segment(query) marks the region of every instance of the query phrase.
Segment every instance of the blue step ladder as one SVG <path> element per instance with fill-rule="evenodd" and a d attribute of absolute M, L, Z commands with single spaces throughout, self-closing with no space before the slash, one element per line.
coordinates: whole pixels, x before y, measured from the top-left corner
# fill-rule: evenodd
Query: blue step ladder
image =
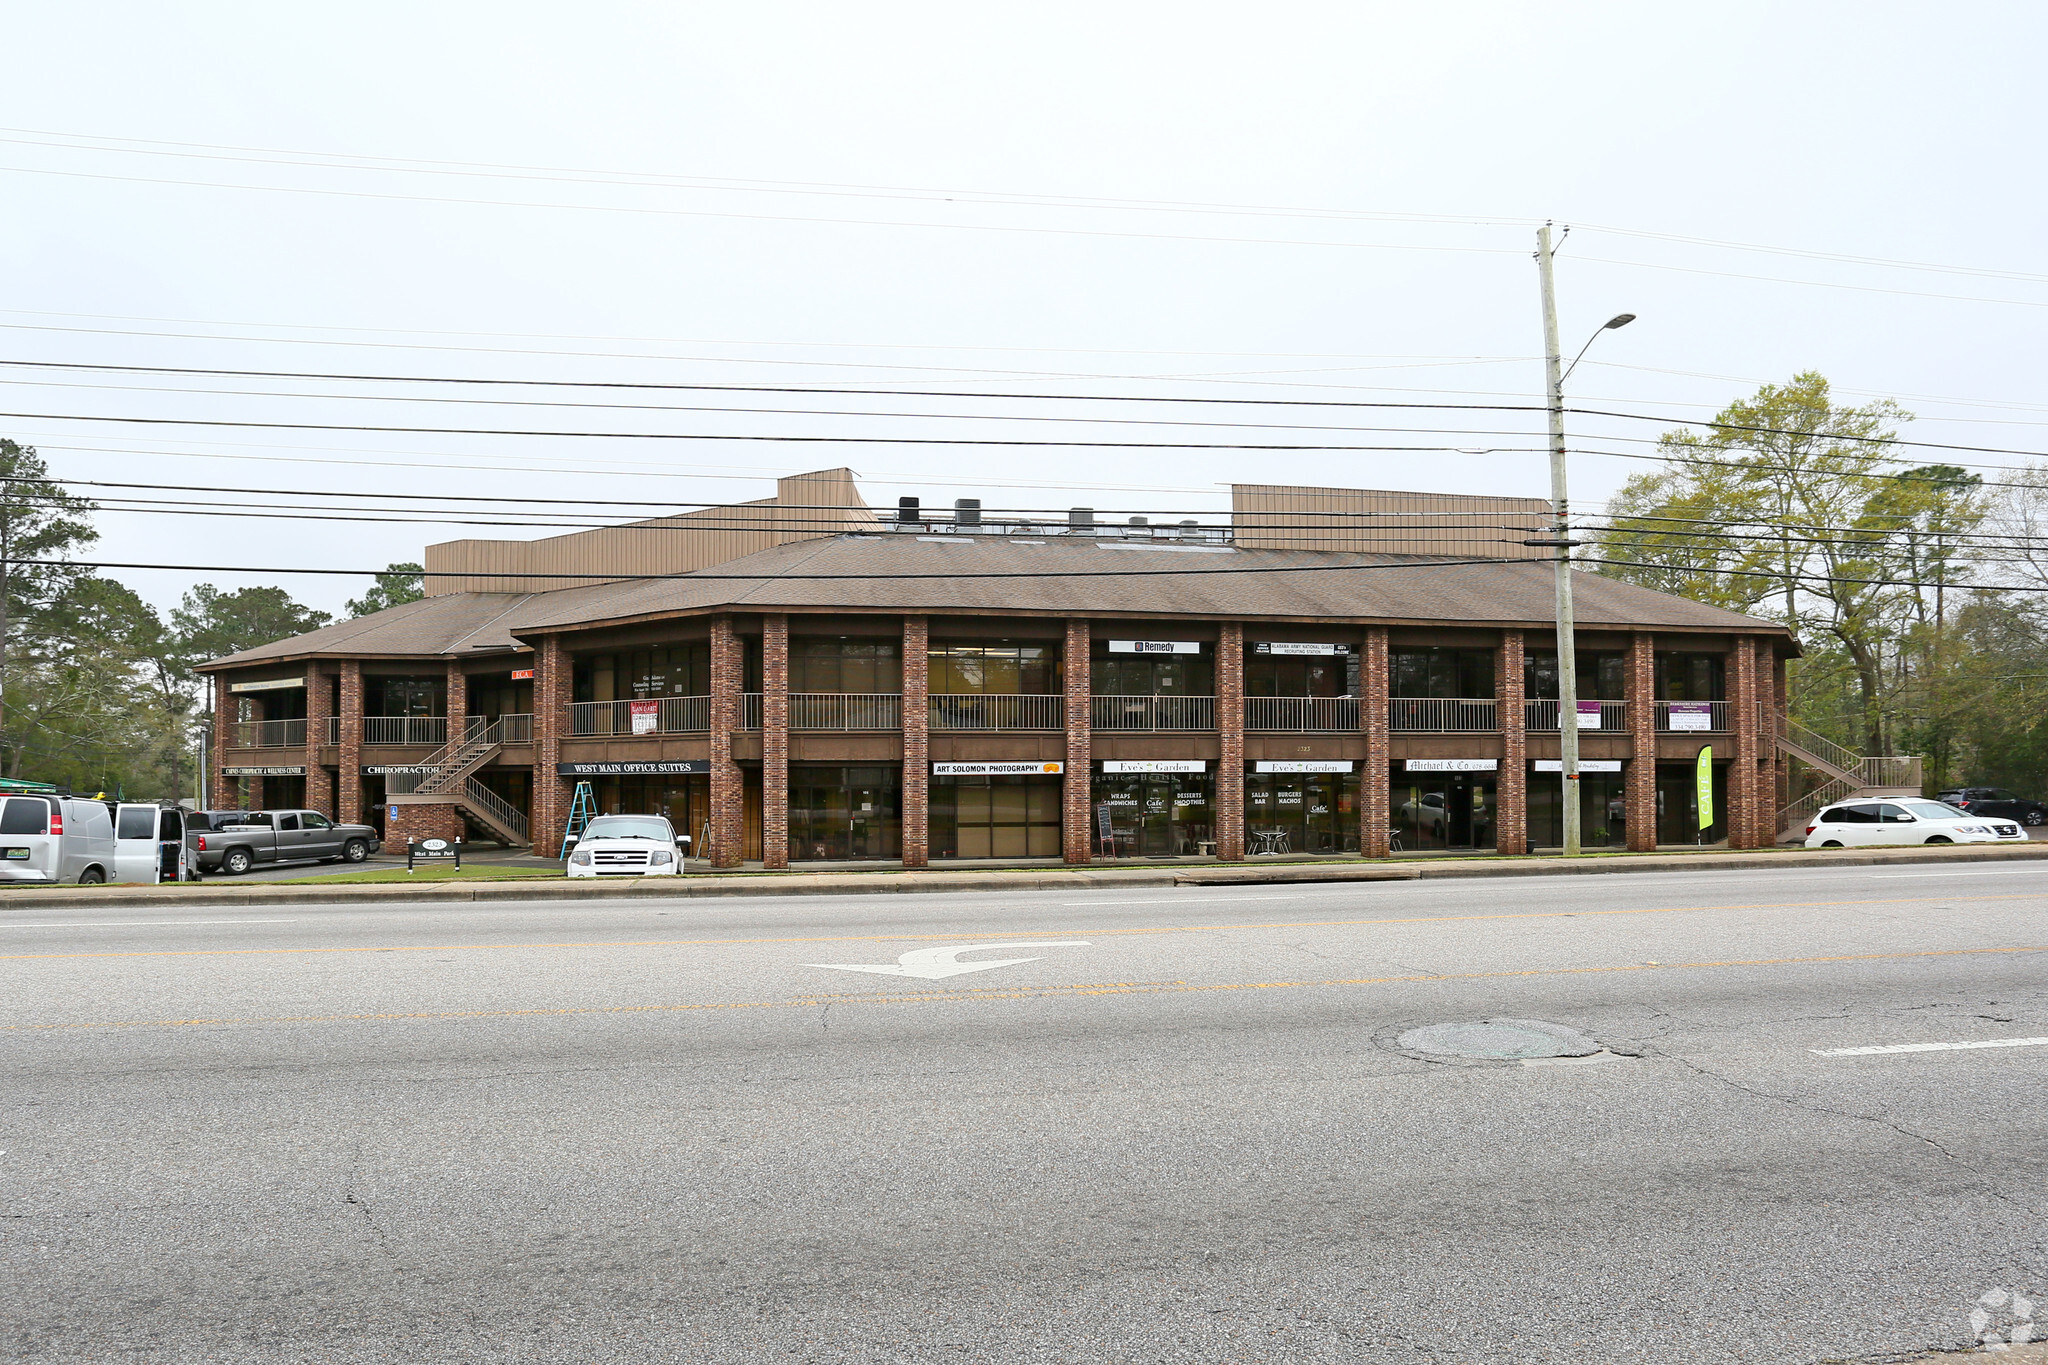
<path fill-rule="evenodd" d="M 591 784 L 587 781 L 579 781 L 575 788 L 562 846 L 558 857 L 566 859 L 571 844 L 577 840 L 596 813 Z"/>

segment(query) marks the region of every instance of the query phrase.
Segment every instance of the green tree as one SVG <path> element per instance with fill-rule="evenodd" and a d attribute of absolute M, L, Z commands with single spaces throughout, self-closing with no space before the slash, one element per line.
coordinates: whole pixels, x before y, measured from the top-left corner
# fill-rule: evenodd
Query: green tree
<path fill-rule="evenodd" d="M 424 597 L 424 571 L 422 563 L 390 563 L 385 572 L 377 574 L 375 584 L 362 598 L 349 601 L 345 606 L 350 618 L 359 618 L 403 604 L 420 600 Z"/>
<path fill-rule="evenodd" d="M 47 465 L 33 448 L 0 437 L 0 743 L 4 743 L 9 721 L 6 711 L 9 665 L 16 650 L 16 635 L 40 631 L 39 621 L 82 571 L 61 563 L 71 552 L 98 539 L 88 519 L 94 507 L 49 478 Z"/>
<path fill-rule="evenodd" d="M 1943 584 L 1967 579 L 1965 537 L 1986 515 L 1974 481 L 1953 467 L 1907 468 L 1895 456 L 1896 427 L 1911 417 L 1887 400 L 1854 408 L 1835 405 L 1824 377 L 1810 371 L 1727 406 L 1700 430 L 1670 431 L 1659 442 L 1665 468 L 1630 479 L 1613 503 L 1610 528 L 1594 535 L 1609 574 L 1782 622 L 1804 640 L 1809 657 L 1799 671 L 1794 706 L 1811 722 L 1872 754 L 1889 751 L 1887 705 L 1899 690 L 1898 647 L 1924 621 L 1937 629 L 1946 606 Z"/>
<path fill-rule="evenodd" d="M 179 677 L 189 679 L 193 666 L 280 639 L 312 631 L 331 623 L 331 616 L 296 602 L 284 589 L 275 587 L 247 587 L 228 594 L 209 584 L 201 584 L 188 591 L 170 615 Z"/>

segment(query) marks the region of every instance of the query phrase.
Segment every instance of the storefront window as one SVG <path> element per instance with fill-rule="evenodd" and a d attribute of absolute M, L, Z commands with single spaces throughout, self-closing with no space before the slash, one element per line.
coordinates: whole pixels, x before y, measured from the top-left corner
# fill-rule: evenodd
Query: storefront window
<path fill-rule="evenodd" d="M 491 675 L 478 675 L 469 679 L 468 710 L 470 714 L 494 717 L 505 715 L 527 715 L 533 712 L 533 684 L 531 680 L 513 680 L 509 673 Z"/>
<path fill-rule="evenodd" d="M 1725 701 L 1725 658 L 1722 654 L 1704 653 L 1658 653 L 1655 657 L 1655 698 L 1659 700 L 1682 701 Z"/>
<path fill-rule="evenodd" d="M 980 642 L 934 642 L 929 653 L 929 691 L 933 694 L 1056 694 L 1062 690 L 1061 649 L 1057 644 L 1004 641 Z"/>
<path fill-rule="evenodd" d="M 1283 851 L 1314 853 L 1358 852 L 1359 848 L 1358 800 L 1359 780 L 1356 774 L 1252 774 L 1246 778 L 1246 829 L 1248 835 L 1269 834 L 1285 841 Z"/>
<path fill-rule="evenodd" d="M 1118 856 L 1166 857 L 1189 856 L 1205 851 L 1201 845 L 1213 841 L 1213 777 L 1207 773 L 1185 774 L 1097 774 L 1093 783 L 1093 803 L 1110 807 L 1111 826 Z M 1099 829 L 1091 829 L 1091 839 L 1099 844 Z"/>
<path fill-rule="evenodd" d="M 1576 656 L 1578 697 L 1588 700 L 1625 700 L 1626 655 L 1618 652 L 1581 652 Z M 1556 700 L 1560 695 L 1556 651 L 1532 651 L 1525 656 L 1525 696 L 1531 700 Z"/>
<path fill-rule="evenodd" d="M 1704 830 L 1700 829 L 1697 772 L 1695 764 L 1659 764 L 1656 772 L 1657 839 L 1660 844 L 1689 845 L 1717 843 L 1727 837 L 1727 763 L 1715 761 L 1712 765 L 1713 804 L 1712 821 Z"/>
<path fill-rule="evenodd" d="M 1390 695 L 1403 698 L 1486 698 L 1495 696 L 1494 651 L 1430 647 L 1395 650 L 1390 657 Z"/>
<path fill-rule="evenodd" d="M 789 853 L 792 860 L 893 859 L 901 858 L 900 770 L 893 766 L 823 767 L 793 767 L 790 774 Z"/>
<path fill-rule="evenodd" d="M 1493 849 L 1496 845 L 1496 775 L 1491 772 L 1434 773 L 1401 771 L 1397 764 L 1391 782 L 1390 807 L 1397 852 Z"/>
<path fill-rule="evenodd" d="M 792 638 L 790 649 L 790 691 L 800 693 L 892 694 L 902 692 L 900 640 L 816 636 Z"/>
<path fill-rule="evenodd" d="M 1623 847 L 1626 843 L 1626 805 L 1624 777 L 1618 773 L 1582 773 L 1580 779 L 1580 839 L 1584 847 Z M 1531 772 L 1528 781 L 1528 839 L 1532 847 L 1561 847 L 1563 843 L 1563 794 L 1559 772 Z"/>
<path fill-rule="evenodd" d="M 948 777 L 934 777 L 930 793 L 930 837 L 933 858 L 1054 857 L 1061 853 L 1062 781 L 1059 777 L 988 776 Z"/>

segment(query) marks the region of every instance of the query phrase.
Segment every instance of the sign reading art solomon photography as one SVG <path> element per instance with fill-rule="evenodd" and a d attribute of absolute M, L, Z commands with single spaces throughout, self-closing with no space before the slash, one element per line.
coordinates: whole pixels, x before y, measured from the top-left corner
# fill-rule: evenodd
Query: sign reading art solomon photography
<path fill-rule="evenodd" d="M 999 761 L 995 762 L 933 762 L 932 771 L 934 776 L 1021 776 L 1058 775 L 1063 773 L 1064 763 L 1056 761 Z"/>

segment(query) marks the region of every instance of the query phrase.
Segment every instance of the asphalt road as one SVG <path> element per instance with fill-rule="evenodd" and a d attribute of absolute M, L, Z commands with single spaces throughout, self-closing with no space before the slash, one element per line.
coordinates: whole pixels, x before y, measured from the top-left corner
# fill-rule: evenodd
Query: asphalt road
<path fill-rule="evenodd" d="M 1974 1308 L 2005 1331 L 2023 1298 L 2048 1305 L 2048 1045 L 1821 1056 L 1827 1049 L 2048 1038 L 2048 868 L 1982 865 L 1532 880 L 665 903 L 0 913 L 0 1358 L 29 1361 L 824 1362 L 1823 1361 L 1968 1345 Z M 1590 1058 L 1544 1064 L 1429 1057 L 1399 1048 L 1408 1028 L 1505 1017 L 1567 1026 L 1605 1046 Z M 812 966 L 945 963 L 948 948 L 970 961 L 1031 959 L 941 979 Z"/>

